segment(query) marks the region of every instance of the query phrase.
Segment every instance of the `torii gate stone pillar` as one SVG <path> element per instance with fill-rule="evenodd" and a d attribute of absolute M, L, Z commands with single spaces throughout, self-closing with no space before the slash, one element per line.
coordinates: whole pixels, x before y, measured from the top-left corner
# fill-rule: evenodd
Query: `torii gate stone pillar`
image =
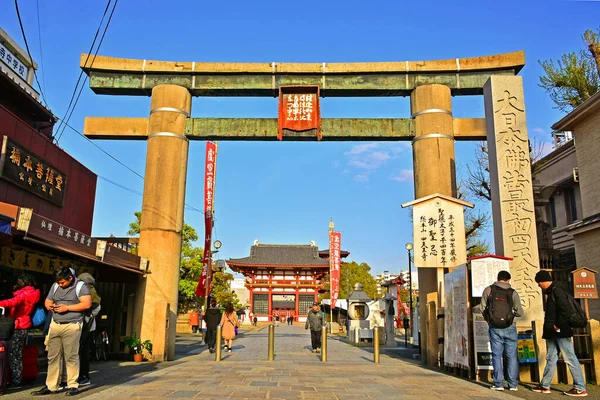
<path fill-rule="evenodd" d="M 414 185 L 416 199 L 437 193 L 449 196 L 456 197 L 456 183 L 452 107 L 450 87 L 444 85 L 436 84 L 418 86 L 411 94 L 411 113 L 415 121 L 415 136 L 412 143 L 413 147 Z M 437 336 L 437 322 L 427 330 L 428 314 L 428 294 L 432 294 L 436 303 L 436 311 L 443 296 L 444 274 L 443 268 L 419 268 L 418 273 L 418 280 L 420 297 L 419 306 L 419 318 L 420 330 L 423 334 L 420 339 L 421 359 L 430 365 L 437 365 L 438 359 Z M 435 343 L 427 340 L 431 338 L 435 339 Z"/>
<path fill-rule="evenodd" d="M 175 356 L 175 344 L 179 274 L 181 250 L 188 152 L 188 140 L 184 133 L 185 123 L 191 109 L 191 95 L 186 88 L 175 85 L 157 85 L 152 89 L 151 108 L 148 124 L 148 140 L 139 245 L 139 255 L 148 259 L 150 273 L 143 278 L 135 298 L 134 326 L 143 341 L 149 339 L 153 342 L 153 361 L 173 360 Z"/>

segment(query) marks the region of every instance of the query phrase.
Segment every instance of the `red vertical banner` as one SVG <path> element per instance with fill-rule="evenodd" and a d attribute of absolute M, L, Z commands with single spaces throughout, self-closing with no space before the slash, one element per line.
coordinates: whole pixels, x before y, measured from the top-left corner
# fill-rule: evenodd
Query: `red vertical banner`
<path fill-rule="evenodd" d="M 205 191 L 204 202 L 205 224 L 205 241 L 202 272 L 196 290 L 196 296 L 201 297 L 210 295 L 211 273 L 210 269 L 211 263 L 211 256 L 212 234 L 213 220 L 215 176 L 216 170 L 216 144 L 211 142 L 207 142 L 206 149 L 206 156 L 204 185 Z"/>
<path fill-rule="evenodd" d="M 330 237 L 330 249 L 329 253 L 330 265 L 330 287 L 331 305 L 331 309 L 335 308 L 336 303 L 339 295 L 340 267 L 341 263 L 341 258 L 340 254 L 341 250 L 341 232 L 331 232 Z"/>

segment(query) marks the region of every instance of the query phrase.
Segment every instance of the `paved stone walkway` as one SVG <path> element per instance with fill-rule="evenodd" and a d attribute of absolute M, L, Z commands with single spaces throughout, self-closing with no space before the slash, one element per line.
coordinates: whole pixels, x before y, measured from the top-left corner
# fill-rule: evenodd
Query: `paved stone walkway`
<path fill-rule="evenodd" d="M 418 363 L 381 354 L 381 364 L 374 364 L 370 349 L 353 347 L 333 337 L 328 339 L 328 362 L 320 362 L 320 356 L 310 351 L 310 334 L 300 325 L 281 325 L 275 329 L 275 348 L 276 360 L 272 362 L 267 361 L 267 329 L 249 333 L 234 342 L 233 353 L 225 353 L 221 362 L 214 362 L 214 355 L 206 351 L 181 359 L 176 365 L 153 372 L 131 381 L 87 396 L 81 395 L 87 399 L 164 398 L 239 399 L 393 399 L 438 400 L 445 397 L 455 400 L 470 399 L 516 399 L 507 393 L 495 392 L 481 385 L 423 368 Z"/>

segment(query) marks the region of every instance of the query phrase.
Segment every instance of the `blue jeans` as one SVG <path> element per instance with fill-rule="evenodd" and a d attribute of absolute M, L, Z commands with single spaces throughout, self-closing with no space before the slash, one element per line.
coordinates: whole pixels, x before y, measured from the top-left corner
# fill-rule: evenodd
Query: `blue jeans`
<path fill-rule="evenodd" d="M 581 390 L 586 390 L 585 380 L 584 379 L 580 364 L 575 353 L 573 344 L 571 338 L 552 338 L 546 340 L 547 350 L 546 363 L 540 385 L 545 388 L 550 388 L 551 381 L 555 373 L 559 350 L 562 353 L 564 361 L 568 366 L 572 376 L 573 376 L 574 388 Z"/>
<path fill-rule="evenodd" d="M 518 340 L 516 327 L 512 326 L 505 328 L 496 328 L 489 326 L 489 332 L 492 354 L 493 378 L 495 387 L 504 387 L 503 355 L 505 355 L 507 363 L 507 379 L 509 388 L 514 388 L 518 386 L 519 369 L 517 355 L 517 350 Z"/>

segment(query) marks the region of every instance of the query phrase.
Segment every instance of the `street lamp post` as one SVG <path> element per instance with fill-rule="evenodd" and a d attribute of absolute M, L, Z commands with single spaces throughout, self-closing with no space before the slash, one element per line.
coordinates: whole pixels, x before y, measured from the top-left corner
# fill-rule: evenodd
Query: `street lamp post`
<path fill-rule="evenodd" d="M 409 242 L 405 244 L 405 249 L 407 250 L 408 256 L 408 260 L 409 282 L 409 292 L 408 290 L 409 298 L 409 315 L 410 325 L 414 324 L 413 323 L 413 318 L 412 314 L 413 310 L 412 293 L 412 274 L 411 255 L 411 251 L 413 248 L 413 244 Z M 408 330 L 408 327 L 404 328 Z"/>

